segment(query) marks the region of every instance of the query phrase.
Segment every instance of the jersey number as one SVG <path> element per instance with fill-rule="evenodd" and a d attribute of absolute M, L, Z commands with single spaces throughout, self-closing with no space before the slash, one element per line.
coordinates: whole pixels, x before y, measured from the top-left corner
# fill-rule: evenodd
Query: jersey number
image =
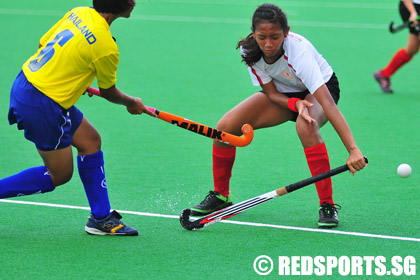
<path fill-rule="evenodd" d="M 31 60 L 28 66 L 31 71 L 34 72 L 38 71 L 41 67 L 45 65 L 53 56 L 55 52 L 54 47 L 54 46 L 58 41 L 58 43 L 61 47 L 71 39 L 74 35 L 70 30 L 66 29 L 57 34 L 57 35 L 54 40 L 53 40 L 46 45 L 35 59 Z"/>

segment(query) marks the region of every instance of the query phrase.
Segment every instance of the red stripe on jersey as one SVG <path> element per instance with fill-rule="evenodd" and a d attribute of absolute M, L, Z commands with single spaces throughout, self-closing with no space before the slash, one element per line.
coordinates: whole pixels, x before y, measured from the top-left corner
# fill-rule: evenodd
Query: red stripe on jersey
<path fill-rule="evenodd" d="M 248 64 L 251 69 L 252 69 L 252 73 L 255 75 L 258 80 L 260 84 L 260 86 L 263 86 L 263 83 L 261 79 L 256 72 L 256 70 L 250 65 L 252 64 Z"/>
<path fill-rule="evenodd" d="M 291 64 L 288 63 L 288 65 L 296 74 L 296 71 Z M 288 61 L 288 57 L 284 55 L 285 60 Z"/>
<path fill-rule="evenodd" d="M 291 64 L 288 63 L 288 65 L 296 74 L 296 71 Z M 288 61 L 288 57 L 284 55 L 285 60 Z M 298 76 L 297 78 L 301 81 L 302 81 Z"/>

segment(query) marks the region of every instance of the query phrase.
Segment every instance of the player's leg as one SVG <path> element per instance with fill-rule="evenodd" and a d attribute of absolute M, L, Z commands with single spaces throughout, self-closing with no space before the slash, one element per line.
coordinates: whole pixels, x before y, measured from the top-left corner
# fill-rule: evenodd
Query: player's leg
<path fill-rule="evenodd" d="M 38 151 L 44 162 L 44 166 L 35 167 L 24 170 L 17 174 L 0 180 L 0 198 L 4 198 L 43 193 L 53 191 L 55 187 L 59 186 L 66 183 L 71 179 L 73 170 L 73 165 L 71 147 L 61 149 L 52 151 Z"/>
<path fill-rule="evenodd" d="M 409 34 L 408 41 L 407 39 L 407 44 L 405 48 L 405 52 L 409 59 L 411 60 L 413 56 L 417 54 L 419 50 L 420 44 L 420 34 L 417 35 L 413 34 Z"/>
<path fill-rule="evenodd" d="M 378 82 L 382 90 L 387 93 L 392 93 L 393 91 L 391 87 L 390 78 L 395 72 L 412 59 L 414 55 L 418 52 L 419 46 L 419 41 L 418 37 L 414 34 L 409 34 L 406 47 L 399 50 L 395 53 L 390 61 L 386 67 L 374 73 L 374 77 Z"/>
<path fill-rule="evenodd" d="M 4 198 L 49 192 L 54 190 L 54 188 L 70 180 L 73 170 L 73 164 L 70 143 L 66 143 L 67 138 L 62 134 L 68 127 L 66 116 L 62 113 L 61 108 L 54 102 L 36 89 L 32 84 L 28 82 L 22 70 L 15 80 L 12 87 L 10 96 L 9 121 L 10 124 L 17 124 L 18 128 L 24 130 L 25 139 L 26 138 L 34 143 L 44 161 L 45 166 L 39 166 L 27 169 L 15 175 L 0 180 L 0 198 Z"/>
<path fill-rule="evenodd" d="M 264 93 L 258 92 L 242 102 L 225 114 L 219 121 L 216 127 L 218 129 L 236 135 L 242 135 L 241 128 L 243 124 L 248 123 L 255 129 L 274 126 L 290 120 L 293 116 L 292 112 L 286 109 L 273 104 Z M 213 159 L 213 169 L 214 191 L 210 191 L 206 197 L 202 202 L 191 208 L 192 214 L 196 216 L 205 215 L 214 211 L 231 205 L 232 201 L 230 196 L 229 185 L 236 154 L 236 147 L 231 146 L 214 140 L 212 153 Z"/>
<path fill-rule="evenodd" d="M 330 170 L 329 156 L 324 142 L 320 133 L 320 128 L 327 122 L 327 118 L 321 106 L 313 95 L 308 94 L 305 99 L 312 103 L 314 105 L 309 108 L 309 114 L 316 120 L 316 124 L 310 124 L 302 118 L 298 116 L 296 123 L 296 129 L 301 142 L 303 146 L 308 166 L 313 177 L 314 176 Z M 320 217 L 317 225 L 322 228 L 329 228 L 336 227 L 338 224 L 337 208 L 335 206 L 332 196 L 333 192 L 331 178 L 328 178 L 316 183 L 315 184 L 319 198 L 320 212 L 319 210 Z"/>
<path fill-rule="evenodd" d="M 45 166 L 50 176 L 53 183 L 56 187 L 64 184 L 68 182 L 72 178 L 73 170 L 73 158 L 71 146 L 60 149 L 49 151 L 45 151 L 37 150 L 43 160 Z"/>
<path fill-rule="evenodd" d="M 121 217 L 116 211 L 110 212 L 111 209 L 107 190 L 107 186 L 104 167 L 104 158 L 101 149 L 101 139 L 99 133 L 84 116 L 79 126 L 73 135 L 72 144 L 78 151 L 77 161 L 79 174 L 85 190 L 91 210 L 91 215 L 85 228 L 87 233 L 97 235 L 138 235 L 138 231 L 133 228 L 126 226 L 120 221 Z M 74 106 L 74 111 L 78 111 Z"/>
<path fill-rule="evenodd" d="M 374 77 L 379 84 L 382 91 L 386 93 L 392 93 L 393 91 L 391 87 L 390 77 L 399 69 L 404 65 L 409 62 L 418 51 L 420 44 L 420 37 L 419 32 L 418 27 L 410 27 L 406 47 L 399 50 L 395 53 L 385 68 L 379 70 L 374 73 Z M 401 0 L 400 4 L 400 13 L 401 17 L 404 22 L 408 20 L 410 16 L 409 12 Z M 416 11 L 420 13 L 420 5 L 415 4 Z"/>

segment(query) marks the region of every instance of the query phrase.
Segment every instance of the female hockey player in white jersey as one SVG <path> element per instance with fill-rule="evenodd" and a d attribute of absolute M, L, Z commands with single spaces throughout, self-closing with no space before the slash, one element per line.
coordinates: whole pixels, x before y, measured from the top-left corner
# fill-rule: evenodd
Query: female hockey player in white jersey
<path fill-rule="evenodd" d="M 352 174 L 364 168 L 366 164 L 362 154 L 356 144 L 346 120 L 336 105 L 339 98 L 339 84 L 336 76 L 327 61 L 321 56 L 310 42 L 300 35 L 290 32 L 285 13 L 278 6 L 271 4 L 263 4 L 255 10 L 252 20 L 252 33 L 237 43 L 241 51 L 242 59 L 248 67 L 253 84 L 263 89 L 240 103 L 224 115 L 217 125 L 217 129 L 241 136 L 241 128 L 243 124 L 247 123 L 252 125 L 254 129 L 277 126 L 288 121 L 295 121 L 297 133 L 303 146 L 311 174 L 314 176 L 330 169 L 329 159 L 326 147 L 320 133 L 320 129 L 328 120 L 337 132 L 349 154 L 347 164 Z M 192 208 L 192 215 L 204 215 L 233 204 L 229 192 L 229 182 L 236 152 L 235 147 L 215 141 L 213 145 L 213 167 L 214 191 L 210 191 L 204 200 Z M 328 178 L 315 184 L 320 201 L 318 226 L 322 228 L 332 228 L 338 225 L 337 208 L 332 197 L 332 180 Z"/>

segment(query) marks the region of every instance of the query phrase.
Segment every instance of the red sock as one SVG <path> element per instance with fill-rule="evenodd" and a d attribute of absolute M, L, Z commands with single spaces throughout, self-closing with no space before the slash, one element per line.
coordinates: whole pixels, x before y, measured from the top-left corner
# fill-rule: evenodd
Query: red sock
<path fill-rule="evenodd" d="M 221 148 L 217 147 L 213 143 L 213 172 L 214 186 L 214 190 L 219 192 L 222 196 L 229 197 L 229 182 L 231 177 L 232 169 L 235 159 L 236 151 L 236 147 L 225 148 Z"/>
<path fill-rule="evenodd" d="M 309 147 L 304 149 L 305 154 L 310 171 L 313 177 L 314 176 L 330 170 L 329 158 L 325 144 L 326 143 L 322 143 L 315 146 Z M 332 197 L 332 185 L 331 178 L 327 178 L 323 180 L 316 183 L 315 184 L 318 194 L 320 201 L 320 206 L 324 201 L 328 203 L 334 204 Z"/>
<path fill-rule="evenodd" d="M 382 74 L 383 76 L 388 78 L 392 75 L 402 66 L 413 58 L 412 56 L 408 55 L 405 49 L 401 49 L 396 52 L 391 60 L 387 66 L 383 69 L 382 70 Z"/>

